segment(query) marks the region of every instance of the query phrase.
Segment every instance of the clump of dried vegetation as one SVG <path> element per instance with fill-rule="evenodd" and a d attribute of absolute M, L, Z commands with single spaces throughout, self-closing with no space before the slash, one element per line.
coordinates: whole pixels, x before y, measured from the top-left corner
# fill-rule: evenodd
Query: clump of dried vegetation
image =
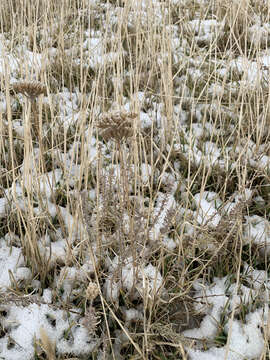
<path fill-rule="evenodd" d="M 11 246 L 21 248 L 27 267 L 31 269 L 31 278 L 23 282 L 10 272 L 11 285 L 5 295 L 0 295 L 0 305 L 19 304 L 26 307 L 25 297 L 38 304 L 45 289 L 52 289 L 52 306 L 69 311 L 80 309 L 81 325 L 88 329 L 90 339 L 98 339 L 98 345 L 91 356 L 102 359 L 188 359 L 187 349 L 203 347 L 182 335 L 182 331 L 200 326 L 203 314 L 197 311 L 194 284 L 198 280 L 209 284 L 215 277 L 230 276 L 240 282 L 240 272 L 246 262 L 256 269 L 269 269 L 267 256 L 263 257 L 259 246 L 246 242 L 243 235 L 246 216 L 257 215 L 269 220 L 269 170 L 256 166 L 256 161 L 269 154 L 269 101 L 268 70 L 249 87 L 244 81 L 249 77 L 249 68 L 238 71 L 231 64 L 239 55 L 255 63 L 257 55 L 270 44 L 270 31 L 260 25 L 269 21 L 269 5 L 267 1 L 236 0 L 210 1 L 207 7 L 199 1 L 160 2 L 161 14 L 157 15 L 154 0 L 148 8 L 140 7 L 136 1 L 82 2 L 73 0 L 36 2 L 7 0 L 0 3 L 0 26 L 3 39 L 8 39 L 9 49 L 4 50 L 0 76 L 2 93 L 7 107 L 0 111 L 0 197 L 5 200 L 9 216 L 0 216 L 0 236 Z M 224 204 L 216 210 L 221 220 L 215 227 L 211 221 L 199 222 L 199 211 L 194 204 L 197 194 L 214 191 Z M 36 359 L 62 359 L 75 355 L 58 353 L 57 346 L 42 327 L 36 343 Z M 196 18 L 199 22 L 215 19 L 218 23 L 215 35 L 209 38 L 193 22 Z M 210 162 L 208 143 L 216 145 L 224 164 Z M 64 284 L 72 267 L 81 274 L 68 283 L 69 292 L 65 293 Z M 8 52 L 22 60 L 16 71 L 7 61 Z M 18 50 L 23 44 L 34 54 L 32 62 Z M 226 205 L 238 196 L 239 200 L 233 210 L 227 210 Z M 263 359 L 269 359 L 269 345 L 266 337 Z M 103 53 L 95 55 L 99 33 Z M 63 238 L 65 243 L 64 254 L 55 248 Z M 178 57 L 174 52 L 173 43 L 179 40 Z M 202 345 L 206 349 L 214 345 L 205 339 Z M 255 25 L 261 30 L 261 36 L 254 37 Z M 218 336 L 214 346 L 225 345 L 226 338 L 219 342 Z M 44 79 L 44 83 L 24 80 L 30 78 Z M 10 74 L 18 80 L 10 85 Z M 250 190 L 252 195 L 246 200 L 246 190 Z M 96 59 L 103 56 L 105 60 L 99 64 Z M 202 153 L 199 161 L 193 153 Z M 2 333 L 8 334 L 8 327 Z"/>

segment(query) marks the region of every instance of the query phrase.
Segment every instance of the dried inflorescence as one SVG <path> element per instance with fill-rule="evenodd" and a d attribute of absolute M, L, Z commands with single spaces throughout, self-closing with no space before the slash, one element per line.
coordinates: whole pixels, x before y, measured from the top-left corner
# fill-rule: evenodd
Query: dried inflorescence
<path fill-rule="evenodd" d="M 33 100 L 39 96 L 39 95 L 44 94 L 42 95 L 47 95 L 47 91 L 46 86 L 41 83 L 42 82 L 34 81 L 29 82 L 25 81 L 21 81 L 13 84 L 12 87 L 16 94 L 17 93 L 21 93 L 27 97 L 31 100 Z"/>
<path fill-rule="evenodd" d="M 129 112 L 113 112 L 107 113 L 102 115 L 98 122 L 97 127 L 101 130 L 101 134 L 105 141 L 112 139 L 118 142 L 129 137 L 133 136 L 133 121 L 137 116 L 137 114 Z"/>
<path fill-rule="evenodd" d="M 98 286 L 94 282 L 90 282 L 86 290 L 86 296 L 87 300 L 93 301 L 99 294 L 99 290 Z"/>
<path fill-rule="evenodd" d="M 89 308 L 85 310 L 85 315 L 82 319 L 81 324 L 88 330 L 89 334 L 90 335 L 94 335 L 97 328 L 97 326 L 100 322 L 100 318 L 95 309 L 93 306 L 89 306 Z"/>

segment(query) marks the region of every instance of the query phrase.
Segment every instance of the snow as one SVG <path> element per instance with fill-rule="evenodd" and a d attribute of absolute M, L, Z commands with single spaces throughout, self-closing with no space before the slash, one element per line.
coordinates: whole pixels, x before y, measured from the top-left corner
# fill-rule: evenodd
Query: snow
<path fill-rule="evenodd" d="M 225 325 L 223 329 L 225 334 L 229 336 L 229 343 L 223 346 L 218 348 L 214 346 L 205 351 L 194 349 L 189 349 L 188 352 L 191 360 L 206 359 L 211 359 L 215 360 L 224 359 L 228 349 L 228 360 L 233 360 L 254 359 L 261 356 L 264 346 L 264 336 L 261 330 L 266 319 L 263 309 L 259 308 L 258 310 L 251 312 L 247 315 L 245 324 L 237 320 L 229 320 Z M 198 291 L 195 296 L 196 299 L 203 298 L 207 303 L 208 309 L 202 308 L 203 312 L 209 312 L 203 319 L 199 328 L 185 331 L 184 336 L 200 339 L 206 339 L 210 340 L 215 338 L 218 333 L 221 313 L 228 310 L 237 305 L 234 301 L 235 296 L 228 296 L 224 294 L 235 293 L 234 286 L 228 287 L 228 280 L 226 277 L 222 279 L 215 279 L 215 285 L 207 286 L 200 289 L 199 283 L 197 286 Z M 201 307 L 197 305 L 197 311 Z M 239 301 L 239 305 L 243 302 Z"/>
<path fill-rule="evenodd" d="M 22 249 L 13 246 L 9 247 L 6 243 L 4 239 L 0 239 L 0 266 L 1 270 L 0 275 L 0 287 L 3 288 L 10 287 L 11 283 L 10 272 L 13 274 L 16 273 L 18 267 L 22 267 L 24 264 L 23 256 L 22 253 Z M 19 273 L 20 275 L 20 271 L 19 269 Z"/>
<path fill-rule="evenodd" d="M 0 198 L 0 218 L 2 218 L 6 216 L 6 208 L 8 204 L 8 202 L 6 198 Z"/>
<path fill-rule="evenodd" d="M 133 308 L 134 309 L 130 308 L 132 309 L 122 309 L 122 310 L 124 313 L 126 321 L 130 321 L 135 320 L 133 321 L 143 320 L 143 314 L 139 311 L 138 310 Z"/>
<path fill-rule="evenodd" d="M 156 200 L 156 205 L 153 212 L 153 218 L 158 217 L 155 222 L 153 228 L 150 232 L 149 236 L 150 236 L 151 241 L 155 241 L 158 240 L 161 233 L 162 228 L 166 226 L 166 217 L 169 212 L 174 210 L 176 206 L 176 203 L 173 195 L 167 195 L 167 196 L 162 193 L 159 193 Z"/>
<path fill-rule="evenodd" d="M 135 265 L 133 259 L 130 257 L 126 259 L 125 258 L 119 281 L 115 281 L 115 275 L 112 274 L 108 279 L 107 277 L 104 287 L 105 294 L 107 299 L 117 303 L 120 289 L 125 289 L 129 292 L 136 289 L 137 293 L 133 294 L 133 298 L 138 298 L 140 294 L 147 294 L 147 296 L 152 297 L 158 293 L 162 285 L 163 279 L 160 273 L 156 267 L 151 264 L 146 265 L 142 268 Z M 117 272 L 117 265 L 120 260 L 118 256 L 116 256 L 110 265 L 111 269 Z"/>
<path fill-rule="evenodd" d="M 43 194 L 49 199 L 51 199 L 52 195 L 55 191 L 56 187 L 63 175 L 61 169 L 56 169 L 53 171 L 47 172 L 46 174 L 39 176 L 38 181 L 38 183 L 39 191 Z"/>
<path fill-rule="evenodd" d="M 52 302 L 52 295 L 53 295 L 51 290 L 49 289 L 44 289 L 43 291 L 43 295 L 42 297 L 44 301 L 45 302 L 49 304 L 53 303 Z"/>
<path fill-rule="evenodd" d="M 152 122 L 153 122 L 148 114 L 143 112 L 140 112 L 140 116 L 139 116 L 141 121 L 141 125 L 142 129 L 144 129 L 151 128 L 152 126 Z"/>
<path fill-rule="evenodd" d="M 38 141 L 33 142 L 33 152 L 28 157 L 23 146 L 26 135 L 22 116 L 15 114 L 27 101 L 19 94 L 17 98 L 11 95 L 12 122 L 6 114 L 8 107 L 2 86 L 0 96 L 1 128 L 5 132 L 1 139 L 1 165 L 8 179 L 0 197 L 1 238 L 0 238 L 0 294 L 6 296 L 9 287 L 19 293 L 24 285 L 30 289 L 39 301 L 30 301 L 28 295 L 21 297 L 28 304 L 1 303 L 0 327 L 7 336 L 0 336 L 0 358 L 34 360 L 35 340 L 39 341 L 43 330 L 56 345 L 57 357 L 88 356 L 101 340 L 90 336 L 89 331 L 81 325 L 82 310 L 79 306 L 66 312 L 60 306 L 80 296 L 90 276 L 96 276 L 99 265 L 105 274 L 100 283 L 102 293 L 107 301 L 122 305 L 119 299 L 128 295 L 132 300 L 141 301 L 138 308 L 121 306 L 126 323 L 139 320 L 145 321 L 144 300 L 163 295 L 166 280 L 156 258 L 149 255 L 159 249 L 170 256 L 180 253 L 187 237 L 191 248 L 201 227 L 216 229 L 224 215 L 229 215 L 240 203 L 267 206 L 267 195 L 255 193 L 253 183 L 237 184 L 240 187 L 226 200 L 213 191 L 204 191 L 215 184 L 201 186 L 201 189 L 186 186 L 194 181 L 195 186 L 201 171 L 210 172 L 215 167 L 225 169 L 229 162 L 232 171 L 238 170 L 241 164 L 257 171 L 261 177 L 269 178 L 270 156 L 267 141 L 262 144 L 254 139 L 260 135 L 263 143 L 269 128 L 267 113 L 258 119 L 258 134 L 246 133 L 236 147 L 226 143 L 228 137 L 238 131 L 239 115 L 228 106 L 240 89 L 248 91 L 264 91 L 262 84 L 268 84 L 270 59 L 268 46 L 269 43 L 270 25 L 254 18 L 247 30 L 247 40 L 250 47 L 256 47 L 252 59 L 246 53 L 212 57 L 211 51 L 205 57 L 204 49 L 223 39 L 225 20 L 219 20 L 218 17 L 189 20 L 181 12 L 181 27 L 178 26 L 179 5 L 189 8 L 189 1 L 172 0 L 176 17 L 173 24 L 166 25 L 170 10 L 163 1 L 130 2 L 129 7 L 113 6 L 113 2 L 87 1 L 91 5 L 91 22 L 95 22 L 94 11 L 100 10 L 100 22 L 106 22 L 107 35 L 101 30 L 81 28 L 80 35 L 82 38 L 78 46 L 76 23 L 68 35 L 74 44 L 67 48 L 63 37 L 63 55 L 83 71 L 101 75 L 107 65 L 113 86 L 112 98 L 98 99 L 99 105 L 92 109 L 92 93 L 83 95 L 78 87 L 71 91 L 56 79 L 46 79 L 47 66 L 59 57 L 59 49 L 51 47 L 55 41 L 53 33 L 59 35 L 57 22 L 47 33 L 47 29 L 38 29 L 37 36 L 45 51 L 29 51 L 29 35 L 0 34 L 0 75 L 4 87 L 24 78 L 38 78 L 44 76 L 47 82 L 50 80 L 57 84 L 56 94 L 53 91 L 42 101 L 55 110 L 51 122 L 44 124 L 44 140 L 52 129 L 56 132 L 63 127 L 64 137 L 74 130 L 74 137 L 58 147 L 53 138 L 53 149 L 46 150 L 46 156 L 51 157 L 53 170 L 40 174 L 40 152 Z M 228 360 L 260 359 L 265 348 L 264 330 L 268 326 L 270 282 L 267 271 L 255 268 L 243 261 L 239 283 L 228 276 L 215 278 L 208 283 L 205 278 L 193 281 L 195 309 L 203 318 L 198 328 L 188 329 L 182 335 L 203 341 L 195 341 L 194 348 L 185 348 L 191 360 Z M 111 161 L 116 152 L 112 142 L 104 144 L 97 137 L 93 124 L 108 104 L 112 108 L 137 112 L 136 133 L 141 140 L 144 133 L 153 130 L 153 145 L 154 168 L 146 162 L 128 166 L 128 194 L 133 200 L 139 199 L 139 214 L 145 201 L 151 216 L 146 220 L 143 215 L 139 217 L 139 225 L 144 231 L 149 221 L 149 235 L 136 232 L 131 256 L 130 248 L 127 246 L 131 229 L 130 214 L 124 210 L 121 215 L 123 234 L 127 242 L 119 255 L 119 242 L 124 241 L 116 231 L 112 236 L 98 235 L 94 226 L 95 214 L 92 214 L 92 203 L 98 203 L 101 216 L 107 204 L 91 176 L 91 189 L 85 175 L 94 174 L 101 163 L 103 182 L 112 181 L 112 192 L 117 194 L 123 175 L 121 164 Z M 169 121 L 165 104 L 170 104 L 168 95 L 162 87 L 148 97 L 138 84 L 130 96 L 118 97 L 117 91 L 123 85 L 124 77 L 131 79 L 142 69 L 152 65 L 147 53 L 140 54 L 142 61 L 138 69 L 121 41 L 128 35 L 128 46 L 132 46 L 132 30 L 142 36 L 141 46 L 160 46 L 152 70 L 155 75 L 172 59 L 172 67 L 179 67 L 173 75 L 172 121 L 176 124 L 173 143 L 164 144 L 166 126 Z M 39 274 L 33 274 L 23 246 L 23 230 L 18 237 L 19 217 L 14 221 L 14 213 L 34 216 L 33 226 L 48 220 L 48 229 L 37 229 L 37 248 L 43 261 L 47 263 L 53 280 L 45 289 Z M 243 245 L 257 245 L 262 259 L 270 255 L 270 223 L 268 214 L 260 217 L 257 212 L 243 212 Z M 15 160 L 16 168 L 11 175 L 8 143 L 4 145 L 7 130 L 12 133 L 14 146 L 22 146 L 21 152 Z M 86 191 L 89 208 L 84 220 L 80 217 L 80 191 Z M 70 203 L 67 207 L 54 203 L 57 190 L 67 191 Z M 149 189 L 153 181 L 154 194 L 134 196 L 141 190 L 134 187 L 132 181 L 137 174 L 142 190 Z M 214 343 L 221 330 L 228 342 L 217 347 Z M 198 18 L 197 9 L 210 5 L 206 1 L 197 1 L 194 7 L 194 16 Z M 134 67 L 127 72 L 117 67 L 121 62 L 131 62 Z M 174 218 L 173 237 L 167 228 L 169 215 Z M 215 67 L 205 85 L 205 66 Z M 153 43 L 143 43 L 153 25 Z M 192 167 L 195 167 L 195 178 L 181 179 L 186 170 L 189 178 Z M 229 87 L 230 103 L 220 101 Z M 192 34 L 192 52 L 184 33 Z M 31 213 L 27 196 L 32 193 L 33 208 Z M 244 306 L 246 313 L 244 321 L 239 315 Z M 198 99 L 195 95 L 196 86 L 202 90 Z M 158 147 L 165 145 L 164 159 Z M 230 75 L 239 74 L 239 79 L 230 80 Z M 91 104 L 86 110 L 84 107 L 84 99 Z M 124 148 L 129 157 L 130 144 Z M 10 227 L 9 232 L 2 235 L 5 227 Z M 140 158 L 142 149 L 135 149 Z M 95 80 L 90 84 L 95 92 Z M 224 145 L 220 146 L 219 141 L 225 139 Z M 159 96 L 167 99 L 160 103 Z M 109 249 L 108 244 L 117 243 Z M 257 308 L 252 301 L 258 301 Z M 123 31 L 123 23 L 128 27 Z M 207 58 L 211 52 L 211 62 Z M 87 159 L 82 167 L 82 159 Z"/>
<path fill-rule="evenodd" d="M 44 258 L 45 259 L 50 260 L 49 265 L 50 267 L 54 267 L 57 263 L 64 264 L 67 254 L 67 243 L 64 239 L 60 239 L 56 241 L 52 242 L 51 242 L 49 237 L 47 237 L 48 240 L 46 244 L 45 238 L 40 239 L 40 242 L 38 246 L 41 254 Z"/>
<path fill-rule="evenodd" d="M 204 224 L 209 224 L 215 227 L 217 226 L 221 219 L 221 215 L 218 214 L 218 209 L 222 202 L 221 201 L 215 193 L 211 192 L 205 192 L 202 194 L 196 194 L 194 197 L 194 202 L 198 210 L 197 212 L 197 216 L 196 218 L 199 224 L 206 225 Z"/>
<path fill-rule="evenodd" d="M 270 249 L 270 224 L 268 220 L 257 215 L 253 215 L 253 216 L 246 217 L 246 223 L 244 227 L 244 238 L 245 238 L 247 242 L 251 241 L 256 244 L 260 244 L 264 246 L 266 246 L 267 253 L 269 253 Z"/>
<path fill-rule="evenodd" d="M 21 267 L 17 269 L 15 275 L 16 280 L 30 280 L 32 277 L 32 273 L 30 269 L 26 267 Z"/>
<path fill-rule="evenodd" d="M 0 338 L 0 349 L 1 355 L 7 360 L 20 360 L 23 358 L 26 360 L 32 360 L 34 355 L 34 347 L 33 338 L 40 339 L 40 329 L 43 328 L 51 341 L 55 341 L 57 351 L 63 355 L 69 353 L 79 356 L 87 353 L 93 349 L 96 344 L 96 342 L 90 338 L 86 329 L 76 325 L 77 316 L 71 313 L 69 319 L 66 315 L 66 312 L 62 310 L 53 310 L 47 305 L 43 305 L 32 304 L 26 307 L 22 307 L 11 305 L 5 318 L 6 323 L 11 328 L 10 337 L 14 342 L 14 346 L 10 348 L 7 341 L 7 337 Z M 70 334 L 69 339 L 65 339 L 65 334 Z M 53 326 L 51 320 L 55 320 L 55 325 Z"/>

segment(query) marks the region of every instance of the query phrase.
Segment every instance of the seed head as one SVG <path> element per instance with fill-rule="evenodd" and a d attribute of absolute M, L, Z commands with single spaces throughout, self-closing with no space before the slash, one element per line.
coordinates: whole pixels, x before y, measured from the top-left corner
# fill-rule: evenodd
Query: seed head
<path fill-rule="evenodd" d="M 41 83 L 42 82 L 34 81 L 30 82 L 24 81 L 20 81 L 22 82 L 17 82 L 13 84 L 13 90 L 17 93 L 21 93 L 27 97 L 31 100 L 33 100 L 42 94 L 47 95 L 47 91 L 46 86 Z"/>
<path fill-rule="evenodd" d="M 105 141 L 112 139 L 118 142 L 129 137 L 133 136 L 133 121 L 137 116 L 137 114 L 128 112 L 120 112 L 116 111 L 118 112 L 104 113 L 98 121 L 97 126 L 101 130 L 101 134 Z"/>
<path fill-rule="evenodd" d="M 87 300 L 91 300 L 92 301 L 98 296 L 99 292 L 98 286 L 94 282 L 90 282 L 86 290 L 86 296 Z"/>
<path fill-rule="evenodd" d="M 97 314 L 95 309 L 93 306 L 89 306 L 89 308 L 85 311 L 85 315 L 82 320 L 82 325 L 88 330 L 89 334 L 90 335 L 94 335 L 97 328 L 97 326 L 100 322 L 100 318 L 99 314 Z"/>

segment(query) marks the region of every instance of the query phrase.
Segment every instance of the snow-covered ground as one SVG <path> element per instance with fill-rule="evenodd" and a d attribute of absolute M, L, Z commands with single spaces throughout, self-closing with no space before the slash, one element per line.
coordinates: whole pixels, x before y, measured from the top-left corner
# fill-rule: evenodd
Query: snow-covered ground
<path fill-rule="evenodd" d="M 265 18 L 265 8 L 257 1 L 245 9 L 244 2 L 224 1 L 225 14 L 223 19 L 216 6 L 221 1 L 141 1 L 107 2 L 88 0 L 80 9 L 63 7 L 62 21 L 57 28 L 57 14 L 51 13 L 55 21 L 33 20 L 34 41 L 29 30 L 15 38 L 15 27 L 0 33 L 1 123 L 0 175 L 0 359 L 12 360 L 21 359 L 127 359 L 131 358 L 160 359 L 220 360 L 269 359 L 269 291 L 270 287 L 268 259 L 270 250 L 269 185 L 269 62 L 270 27 Z M 105 141 L 97 127 L 103 113 L 109 118 L 128 117 L 132 112 L 137 114 L 131 125 L 135 135 L 120 144 L 113 140 Z M 9 92 L 13 85 L 25 79 L 45 83 L 48 93 L 38 98 L 38 115 L 42 130 L 37 138 L 31 131 L 34 102 L 23 95 Z M 175 322 L 171 316 L 171 305 L 177 310 L 189 298 L 192 317 L 201 319 L 197 327 Z M 178 342 L 155 326 L 159 322 L 171 326 L 171 333 L 182 338 Z M 236 36 L 237 32 L 245 38 L 246 49 Z M 228 29 L 229 15 L 237 17 Z"/>

